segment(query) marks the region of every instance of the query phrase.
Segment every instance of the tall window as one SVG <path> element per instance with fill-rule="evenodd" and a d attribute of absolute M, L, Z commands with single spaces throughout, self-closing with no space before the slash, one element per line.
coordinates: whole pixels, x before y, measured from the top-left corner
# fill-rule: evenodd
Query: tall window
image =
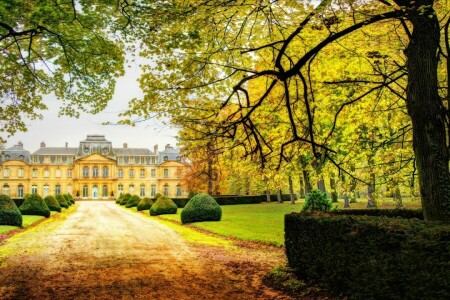
<path fill-rule="evenodd" d="M 121 164 L 123 163 L 123 157 L 118 157 L 118 163 Z"/>
<path fill-rule="evenodd" d="M 130 184 L 132 185 L 129 185 L 129 192 L 130 194 L 134 194 L 134 185 Z"/>
<path fill-rule="evenodd" d="M 67 169 L 67 178 L 72 178 L 72 169 Z"/>
<path fill-rule="evenodd" d="M 88 186 L 86 185 L 84 185 L 82 189 L 82 196 L 83 198 L 87 198 L 88 196 Z"/>
<path fill-rule="evenodd" d="M 56 158 L 56 163 L 59 163 L 57 164 L 61 163 L 61 158 L 62 157 L 58 156 Z"/>
<path fill-rule="evenodd" d="M 19 198 L 23 198 L 24 190 L 24 188 L 22 184 L 19 184 L 18 186 L 17 193 L 17 197 Z"/>
<path fill-rule="evenodd" d="M 163 189 L 163 193 L 166 197 L 167 196 L 169 195 L 169 189 L 168 185 L 165 185 Z"/>
<path fill-rule="evenodd" d="M 145 162 L 145 158 L 143 157 L 141 157 L 140 162 L 142 164 L 146 163 Z"/>
<path fill-rule="evenodd" d="M 37 185 L 33 184 L 35 185 L 32 185 L 31 189 L 31 193 L 33 194 L 37 194 L 38 193 L 37 189 Z"/>
<path fill-rule="evenodd" d="M 132 178 L 134 177 L 134 169 L 130 169 L 129 172 L 129 177 Z"/>
<path fill-rule="evenodd" d="M 151 163 L 154 164 L 156 163 L 156 158 L 154 157 L 151 158 Z"/>
<path fill-rule="evenodd" d="M 134 157 L 129 157 L 129 164 L 134 164 Z"/>
<path fill-rule="evenodd" d="M 108 198 L 108 189 L 107 185 L 103 185 L 102 190 L 102 197 L 106 198 L 107 196 Z"/>
<path fill-rule="evenodd" d="M 43 188 L 43 196 L 45 197 L 49 195 L 49 185 L 45 184 Z"/>
<path fill-rule="evenodd" d="M 45 169 L 44 172 L 44 177 L 47 178 L 49 177 L 50 173 L 48 169 Z"/>
<path fill-rule="evenodd" d="M 3 194 L 9 196 L 10 194 L 9 185 L 5 184 L 3 187 L 2 192 Z"/>
<path fill-rule="evenodd" d="M 38 163 L 38 157 L 36 156 L 33 157 L 33 162 L 36 163 Z"/>
<path fill-rule="evenodd" d="M 3 173 L 5 174 L 3 174 L 5 178 L 8 178 L 10 175 L 10 169 L 8 168 L 4 168 L 4 172 Z"/>
<path fill-rule="evenodd" d="M 103 178 L 107 178 L 108 176 L 108 167 L 104 166 L 102 170 L 102 174 Z"/>
<path fill-rule="evenodd" d="M 96 178 L 97 178 L 99 174 L 99 170 L 98 167 L 93 167 L 93 177 Z"/>
<path fill-rule="evenodd" d="M 156 176 L 156 169 L 151 169 L 151 178 L 155 178 Z"/>
<path fill-rule="evenodd" d="M 151 186 L 151 195 L 152 197 L 156 195 L 156 186 L 157 185 L 153 184 Z"/>
<path fill-rule="evenodd" d="M 89 169 L 86 165 L 84 168 L 83 166 L 83 177 L 85 178 L 89 177 Z"/>
<path fill-rule="evenodd" d="M 143 184 L 141 185 L 140 186 L 140 197 L 144 197 L 145 195 L 145 185 Z"/>
<path fill-rule="evenodd" d="M 140 176 L 141 178 L 145 178 L 145 169 L 140 169 Z"/>
<path fill-rule="evenodd" d="M 123 169 L 118 169 L 118 176 L 119 178 L 123 178 Z"/>
<path fill-rule="evenodd" d="M 121 184 L 118 185 L 118 191 L 120 197 L 123 193 L 123 185 Z"/>
<path fill-rule="evenodd" d="M 55 176 L 56 178 L 60 178 L 61 176 L 61 168 L 60 170 L 59 168 L 55 170 Z"/>
<path fill-rule="evenodd" d="M 57 195 L 61 194 L 61 187 L 58 183 L 58 185 L 55 185 L 55 195 Z"/>
<path fill-rule="evenodd" d="M 23 168 L 19 168 L 18 171 L 18 176 L 19 178 L 23 178 L 24 176 L 24 169 Z"/>
<path fill-rule="evenodd" d="M 32 168 L 32 176 L 33 178 L 37 178 L 38 174 L 38 169 L 34 168 L 33 170 Z"/>
<path fill-rule="evenodd" d="M 164 169 L 164 178 L 168 178 L 169 176 L 169 170 L 168 169 Z"/>
<path fill-rule="evenodd" d="M 182 196 L 182 192 L 181 187 L 180 185 L 177 185 L 176 194 L 177 197 Z"/>

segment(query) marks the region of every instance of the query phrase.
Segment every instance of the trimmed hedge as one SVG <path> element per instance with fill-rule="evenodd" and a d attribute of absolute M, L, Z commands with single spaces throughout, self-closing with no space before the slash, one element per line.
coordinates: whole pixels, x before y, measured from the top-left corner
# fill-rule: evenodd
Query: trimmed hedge
<path fill-rule="evenodd" d="M 60 194 L 61 195 L 56 195 L 55 197 L 61 207 L 68 208 L 69 206 L 69 205 L 65 197 L 64 197 Z"/>
<path fill-rule="evenodd" d="M 65 195 L 68 200 L 73 204 L 75 204 L 75 202 L 71 194 L 69 193 L 68 193 Z"/>
<path fill-rule="evenodd" d="M 5 195 L 1 194 L 3 195 L 0 195 L 0 225 L 6 225 L 22 227 L 22 215 L 20 211 L 15 203 L 9 196 Z"/>
<path fill-rule="evenodd" d="M 73 205 L 73 204 L 70 200 L 68 196 L 64 194 L 62 194 L 62 198 L 63 196 L 66 201 L 69 207 Z"/>
<path fill-rule="evenodd" d="M 348 210 L 350 209 L 342 210 L 336 210 L 331 213 L 338 215 L 355 215 L 376 216 L 381 216 L 393 218 L 398 217 L 408 219 L 418 219 L 423 220 L 423 213 L 421 209 L 377 209 L 371 208 L 373 209 L 360 209 Z"/>
<path fill-rule="evenodd" d="M 216 200 L 207 194 L 197 194 L 188 202 L 184 208 L 181 213 L 181 223 L 183 224 L 196 222 L 209 221 L 221 221 L 222 211 L 219 205 Z"/>
<path fill-rule="evenodd" d="M 184 208 L 189 201 L 191 199 L 187 198 L 174 198 L 172 199 L 175 204 L 176 204 L 178 208 Z"/>
<path fill-rule="evenodd" d="M 43 199 L 42 198 L 42 197 L 37 194 L 27 194 L 23 203 L 19 208 L 20 212 L 24 215 L 34 215 L 43 216 L 47 218 L 50 217 L 51 213 L 47 205 Z"/>
<path fill-rule="evenodd" d="M 177 212 L 177 206 L 172 200 L 172 199 L 166 196 L 162 196 L 157 199 L 157 200 L 151 207 L 149 212 L 151 216 L 153 216 L 165 214 L 176 214 Z"/>
<path fill-rule="evenodd" d="M 47 205 L 47 207 L 51 210 L 49 211 L 54 211 L 61 212 L 61 207 L 59 203 L 54 196 L 49 195 L 45 197 L 44 200 Z"/>
<path fill-rule="evenodd" d="M 339 295 L 345 295 L 357 299 L 450 299 L 450 224 L 407 219 L 363 216 L 353 216 L 325 214 L 319 215 L 293 213 L 285 215 L 285 247 L 289 265 L 300 277 L 320 284 Z"/>
<path fill-rule="evenodd" d="M 140 198 L 140 197 L 136 195 L 132 195 L 134 196 L 131 196 L 126 204 L 126 208 L 136 207 L 139 203 L 141 199 Z"/>
<path fill-rule="evenodd" d="M 128 193 L 124 194 L 120 203 L 120 205 L 125 205 L 127 204 L 129 199 L 130 199 L 132 195 Z"/>
<path fill-rule="evenodd" d="M 137 206 L 137 211 L 148 210 L 152 207 L 153 203 L 153 200 L 149 198 L 144 198 L 142 199 L 141 199 Z"/>
<path fill-rule="evenodd" d="M 124 194 L 121 194 L 115 202 L 116 204 L 120 204 L 124 196 Z"/>

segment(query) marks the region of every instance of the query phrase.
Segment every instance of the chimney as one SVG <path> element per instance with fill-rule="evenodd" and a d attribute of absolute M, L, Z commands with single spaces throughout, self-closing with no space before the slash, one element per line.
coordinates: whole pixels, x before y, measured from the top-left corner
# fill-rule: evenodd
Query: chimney
<path fill-rule="evenodd" d="M 165 149 L 167 149 L 171 148 L 170 144 L 167 144 L 165 147 Z"/>
<path fill-rule="evenodd" d="M 68 148 L 68 142 L 65 143 L 65 148 Z"/>
<path fill-rule="evenodd" d="M 45 148 L 46 146 L 45 142 L 41 142 L 40 146 L 41 148 Z"/>
<path fill-rule="evenodd" d="M 157 154 L 158 152 L 158 145 L 156 145 L 158 144 L 154 145 L 154 154 Z"/>
<path fill-rule="evenodd" d="M 126 144 L 125 142 L 123 145 L 123 148 L 127 148 L 128 146 L 127 142 Z"/>
<path fill-rule="evenodd" d="M 18 143 L 18 147 L 19 145 L 22 149 L 23 148 L 23 144 L 20 140 Z"/>

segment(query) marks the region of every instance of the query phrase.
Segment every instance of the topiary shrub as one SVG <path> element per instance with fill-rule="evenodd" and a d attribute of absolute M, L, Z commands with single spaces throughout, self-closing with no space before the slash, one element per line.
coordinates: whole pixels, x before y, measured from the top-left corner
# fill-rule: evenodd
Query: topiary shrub
<path fill-rule="evenodd" d="M 62 198 L 63 196 L 66 201 L 69 207 L 70 206 L 74 204 L 70 201 L 70 200 L 67 195 L 62 194 Z"/>
<path fill-rule="evenodd" d="M 332 204 L 325 193 L 318 190 L 312 190 L 306 197 L 305 203 L 302 209 L 303 212 L 318 211 L 322 212 L 326 212 L 331 211 L 332 207 Z"/>
<path fill-rule="evenodd" d="M 144 210 L 148 210 L 152 207 L 153 203 L 153 200 L 149 198 L 144 198 L 142 199 L 141 199 L 137 206 L 137 210 L 140 211 Z"/>
<path fill-rule="evenodd" d="M 9 196 L 5 195 L 0 195 L 0 225 L 6 225 L 22 227 L 22 215 L 20 211 L 15 203 Z"/>
<path fill-rule="evenodd" d="M 130 197 L 126 205 L 126 208 L 136 207 L 139 203 L 141 199 L 140 198 L 139 196 L 135 195 L 134 195 Z"/>
<path fill-rule="evenodd" d="M 44 200 L 50 210 L 53 211 L 61 212 L 61 207 L 59 203 L 54 196 L 49 195 L 45 197 Z"/>
<path fill-rule="evenodd" d="M 222 215 L 222 211 L 218 203 L 212 197 L 207 194 L 197 194 L 188 202 L 184 208 L 181 213 L 181 223 L 183 224 L 195 222 L 210 221 L 220 221 Z"/>
<path fill-rule="evenodd" d="M 156 193 L 153 199 L 155 200 L 154 203 L 159 197 L 163 196 L 161 193 Z"/>
<path fill-rule="evenodd" d="M 131 198 L 131 194 L 127 193 L 125 194 L 124 194 L 120 203 L 120 205 L 125 205 L 127 204 L 129 199 Z"/>
<path fill-rule="evenodd" d="M 42 197 L 37 194 L 28 194 L 25 196 L 25 200 L 23 203 L 19 208 L 20 212 L 21 210 L 22 215 L 37 215 L 46 217 L 46 218 L 50 217 L 51 212 L 44 200 L 43 201 Z"/>
<path fill-rule="evenodd" d="M 172 200 L 172 199 L 166 196 L 160 196 L 156 201 L 151 207 L 149 212 L 151 216 L 153 216 L 165 214 L 176 214 L 177 212 L 177 206 Z"/>
<path fill-rule="evenodd" d="M 66 197 L 72 204 L 75 204 L 75 202 L 71 194 L 69 192 L 68 194 L 67 192 Z"/>
<path fill-rule="evenodd" d="M 115 202 L 116 204 L 120 204 L 123 198 L 124 194 L 121 194 Z"/>
<path fill-rule="evenodd" d="M 69 207 L 69 203 L 68 205 L 66 198 L 61 195 L 56 195 L 55 197 L 61 207 L 67 208 Z"/>

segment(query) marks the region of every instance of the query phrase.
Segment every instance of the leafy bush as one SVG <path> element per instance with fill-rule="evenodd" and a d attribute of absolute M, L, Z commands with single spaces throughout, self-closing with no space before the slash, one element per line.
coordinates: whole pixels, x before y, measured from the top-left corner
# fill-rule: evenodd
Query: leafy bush
<path fill-rule="evenodd" d="M 320 283 L 329 290 L 341 295 L 357 299 L 450 299 L 450 285 L 448 279 L 450 275 L 450 224 L 408 219 L 379 217 L 323 214 L 316 215 L 292 213 L 285 216 L 285 247 L 289 265 L 303 279 Z"/>
<path fill-rule="evenodd" d="M 151 207 L 149 212 L 151 216 L 153 216 L 165 214 L 176 214 L 177 212 L 177 206 L 169 197 L 165 196 L 160 196 L 156 201 Z"/>
<path fill-rule="evenodd" d="M 306 212 L 311 211 L 329 212 L 332 208 L 332 204 L 325 193 L 318 190 L 312 190 L 306 197 L 304 207 L 303 205 L 302 211 Z"/>
<path fill-rule="evenodd" d="M 66 197 L 72 204 L 75 204 L 75 202 L 71 194 L 69 192 L 68 194 L 67 192 Z"/>
<path fill-rule="evenodd" d="M 152 207 L 153 203 L 153 200 L 149 198 L 144 198 L 142 199 L 141 199 L 137 206 L 137 210 L 140 211 L 144 210 L 148 210 Z"/>
<path fill-rule="evenodd" d="M 120 203 L 120 205 L 125 205 L 127 204 L 129 199 L 130 199 L 132 195 L 128 193 L 124 194 Z"/>
<path fill-rule="evenodd" d="M 63 196 L 66 201 L 69 207 L 70 206 L 74 204 L 70 201 L 70 200 L 67 195 L 63 194 L 62 193 L 62 198 Z"/>
<path fill-rule="evenodd" d="M 126 208 L 136 207 L 139 203 L 141 199 L 140 198 L 140 197 L 136 195 L 132 195 L 134 196 L 131 196 L 126 204 Z"/>
<path fill-rule="evenodd" d="M 181 213 L 181 224 L 196 222 L 209 221 L 220 221 L 222 215 L 222 211 L 218 203 L 210 196 L 206 194 L 197 194 L 188 202 L 184 208 Z"/>
<path fill-rule="evenodd" d="M 125 194 L 121 194 L 115 202 L 116 204 L 120 204 L 123 199 L 124 195 Z"/>
<path fill-rule="evenodd" d="M 153 199 L 156 200 L 160 197 L 163 196 L 161 193 L 156 193 Z"/>
<path fill-rule="evenodd" d="M 43 216 L 47 218 L 50 217 L 51 212 L 42 197 L 37 194 L 27 194 L 23 203 L 19 208 L 20 212 L 21 210 L 22 215 L 34 215 Z"/>
<path fill-rule="evenodd" d="M 60 205 L 54 196 L 49 195 L 45 197 L 44 200 L 47 205 L 47 207 L 51 210 L 49 211 L 54 211 L 61 212 L 61 207 Z"/>
<path fill-rule="evenodd" d="M 55 197 L 61 207 L 67 208 L 69 207 L 69 203 L 68 205 L 66 198 L 61 195 L 56 195 Z"/>
<path fill-rule="evenodd" d="M 0 225 L 8 225 L 21 227 L 22 225 L 22 215 L 20 211 L 13 200 L 8 196 L 6 195 L 0 195 Z"/>
<path fill-rule="evenodd" d="M 332 191 L 331 194 L 331 199 L 332 203 L 337 203 L 338 201 L 338 193 L 336 191 Z"/>
<path fill-rule="evenodd" d="M 184 208 L 187 203 L 188 203 L 190 199 L 188 198 L 175 198 L 173 199 L 172 199 L 179 209 L 180 208 Z"/>

